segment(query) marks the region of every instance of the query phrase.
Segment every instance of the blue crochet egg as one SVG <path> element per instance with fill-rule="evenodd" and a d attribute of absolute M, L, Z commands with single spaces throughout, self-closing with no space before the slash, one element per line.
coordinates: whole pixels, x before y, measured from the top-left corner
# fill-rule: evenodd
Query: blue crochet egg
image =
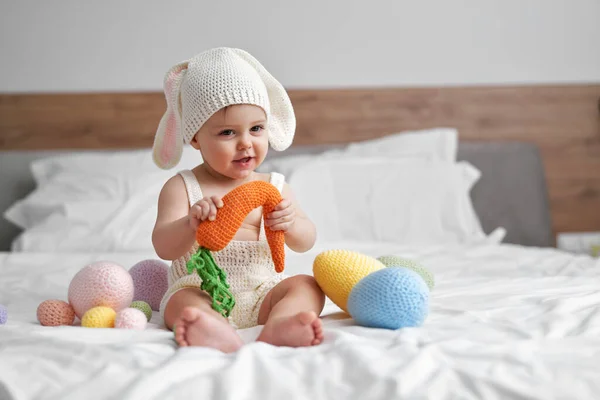
<path fill-rule="evenodd" d="M 391 267 L 373 272 L 362 279 L 353 287 L 348 300 L 348 311 L 358 325 L 377 328 L 394 329 L 419 326 L 424 322 L 429 310 L 429 288 L 420 275 L 409 269 L 402 267 Z"/>

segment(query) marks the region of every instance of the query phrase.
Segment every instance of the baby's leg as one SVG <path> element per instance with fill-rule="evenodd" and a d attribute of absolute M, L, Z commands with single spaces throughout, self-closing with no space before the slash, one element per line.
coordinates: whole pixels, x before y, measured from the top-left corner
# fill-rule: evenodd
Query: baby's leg
<path fill-rule="evenodd" d="M 212 309 L 212 299 L 204 292 L 196 288 L 186 288 L 178 291 L 171 296 L 165 308 L 165 324 L 172 328 L 175 324 L 175 339 L 180 346 L 195 346 L 212 347 L 227 353 L 237 351 L 243 344 L 242 340 L 234 329 L 223 316 Z"/>
<path fill-rule="evenodd" d="M 325 299 L 324 294 L 312 276 L 300 275 L 285 279 L 271 290 L 267 295 L 260 309 L 258 321 L 259 325 L 265 325 L 257 340 L 280 346 L 300 347 L 320 344 L 323 339 L 322 323 L 318 316 L 323 310 Z"/>

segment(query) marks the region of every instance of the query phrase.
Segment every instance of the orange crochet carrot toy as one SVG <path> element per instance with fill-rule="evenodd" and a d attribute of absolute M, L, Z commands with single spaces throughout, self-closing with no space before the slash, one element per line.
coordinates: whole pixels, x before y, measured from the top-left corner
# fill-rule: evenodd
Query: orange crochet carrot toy
<path fill-rule="evenodd" d="M 280 193 L 272 184 L 262 181 L 252 181 L 236 188 L 223 197 L 223 207 L 218 210 L 215 221 L 205 220 L 199 224 L 196 234 L 196 239 L 199 245 L 198 252 L 190 258 L 187 267 L 189 273 L 196 271 L 202 279 L 201 289 L 207 291 L 213 299 L 213 308 L 227 318 L 235 304 L 234 296 L 228 291 L 229 286 L 226 282 L 226 274 L 215 263 L 210 252 L 222 250 L 233 238 L 246 217 L 253 209 L 263 206 L 263 220 L 282 199 Z M 284 245 L 285 239 L 283 231 L 273 231 L 265 225 L 265 231 L 276 272 L 284 271 L 285 255 Z"/>
<path fill-rule="evenodd" d="M 236 188 L 222 198 L 223 206 L 218 212 L 215 221 L 204 221 L 198 226 L 196 238 L 199 245 L 213 251 L 222 250 L 233 238 L 248 214 L 257 207 L 263 206 L 263 215 L 264 219 L 282 199 L 280 194 L 276 187 L 265 181 L 252 181 Z M 284 246 L 285 240 L 283 231 L 273 231 L 265 226 L 265 232 L 277 273 L 284 270 Z"/>

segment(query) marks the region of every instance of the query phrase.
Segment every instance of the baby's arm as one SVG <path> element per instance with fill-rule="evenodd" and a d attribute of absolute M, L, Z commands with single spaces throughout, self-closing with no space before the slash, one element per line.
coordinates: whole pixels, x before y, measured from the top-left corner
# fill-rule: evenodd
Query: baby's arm
<path fill-rule="evenodd" d="M 288 247 L 296 252 L 305 252 L 309 250 L 313 247 L 316 240 L 316 227 L 300 207 L 289 185 L 285 182 L 282 192 L 283 200 L 274 209 L 274 211 L 267 216 L 266 225 L 275 230 L 283 230 L 285 233 L 285 241 Z"/>
<path fill-rule="evenodd" d="M 152 235 L 152 241 L 156 252 L 159 257 L 166 260 L 174 260 L 184 255 L 192 246 L 195 240 L 195 231 L 191 228 L 188 216 L 189 206 L 186 189 L 182 178 L 178 176 L 174 176 L 166 182 L 161 191 L 158 202 L 158 211 L 156 223 Z"/>
<path fill-rule="evenodd" d="M 180 176 L 175 176 L 167 181 L 160 193 L 158 204 L 158 214 L 152 237 L 153 244 L 156 252 L 159 257 L 166 260 L 174 260 L 182 256 L 192 247 L 196 240 L 195 236 L 196 230 L 200 222 L 209 219 L 214 220 L 218 208 L 222 207 L 222 201 L 215 196 L 208 198 L 204 198 L 190 208 L 184 183 Z"/>

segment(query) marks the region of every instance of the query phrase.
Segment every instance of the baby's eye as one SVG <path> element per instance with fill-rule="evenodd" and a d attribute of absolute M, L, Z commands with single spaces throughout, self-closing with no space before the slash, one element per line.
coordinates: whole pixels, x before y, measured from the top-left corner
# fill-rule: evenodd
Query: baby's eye
<path fill-rule="evenodd" d="M 261 125 L 258 125 L 253 127 L 252 126 L 251 131 L 256 132 L 258 132 L 264 129 L 265 128 Z"/>
<path fill-rule="evenodd" d="M 227 129 L 229 130 L 224 130 L 220 132 L 220 135 L 225 136 L 230 136 L 234 134 L 235 132 L 233 130 Z"/>

